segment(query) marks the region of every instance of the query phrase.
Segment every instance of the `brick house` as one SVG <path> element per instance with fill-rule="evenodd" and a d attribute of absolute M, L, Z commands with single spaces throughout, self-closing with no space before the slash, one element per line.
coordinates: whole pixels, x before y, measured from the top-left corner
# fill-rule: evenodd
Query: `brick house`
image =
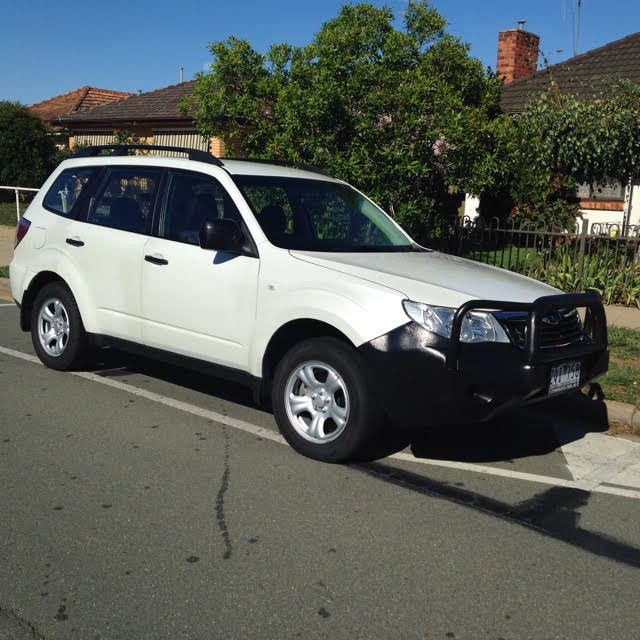
<path fill-rule="evenodd" d="M 124 100 L 134 94 L 85 86 L 61 95 L 28 106 L 28 110 L 38 117 L 52 129 L 56 143 L 60 146 L 69 146 L 68 133 L 61 121 L 63 117 L 73 114 L 86 112 L 101 105 L 116 101 Z"/>
<path fill-rule="evenodd" d="M 521 113 L 532 98 L 549 87 L 552 81 L 559 90 L 586 99 L 606 88 L 613 80 L 624 79 L 640 84 L 640 32 L 631 35 L 547 68 L 538 70 L 539 47 L 540 37 L 524 30 L 524 22 L 520 21 L 517 28 L 500 32 L 498 37 L 497 72 L 504 80 L 501 104 L 503 111 L 509 114 Z M 581 184 L 577 191 L 583 216 L 592 223 L 616 224 L 621 225 L 625 216 L 627 224 L 640 225 L 640 185 L 636 185 L 631 189 L 617 181 L 609 184 Z M 474 199 L 467 198 L 466 212 L 474 210 Z"/>
<path fill-rule="evenodd" d="M 115 130 L 125 130 L 137 136 L 146 143 L 194 148 L 207 151 L 217 156 L 224 156 L 224 143 L 218 138 L 203 138 L 196 129 L 192 117 L 179 114 L 179 106 L 181 99 L 193 91 L 194 81 L 188 81 L 149 92 L 132 96 L 123 101 L 101 105 L 89 111 L 73 113 L 61 118 L 62 124 L 68 129 L 70 146 L 106 144 L 112 142 Z"/>

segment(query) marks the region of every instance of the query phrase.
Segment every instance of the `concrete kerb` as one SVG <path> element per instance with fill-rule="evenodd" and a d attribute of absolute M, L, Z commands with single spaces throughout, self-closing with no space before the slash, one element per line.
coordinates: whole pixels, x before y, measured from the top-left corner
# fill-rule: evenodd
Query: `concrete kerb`
<path fill-rule="evenodd" d="M 633 405 L 611 400 L 605 400 L 609 422 L 616 422 L 631 428 L 635 432 L 640 436 L 640 410 Z"/>

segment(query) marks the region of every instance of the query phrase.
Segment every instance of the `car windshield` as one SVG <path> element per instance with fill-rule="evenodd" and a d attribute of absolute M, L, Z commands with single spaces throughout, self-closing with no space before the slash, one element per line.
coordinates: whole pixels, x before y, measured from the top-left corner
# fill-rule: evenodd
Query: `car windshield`
<path fill-rule="evenodd" d="M 354 189 L 343 183 L 321 180 L 263 176 L 235 175 L 234 179 L 250 206 L 269 241 L 279 247 L 290 249 L 331 252 L 395 252 L 419 250 L 401 230 L 373 203 Z"/>

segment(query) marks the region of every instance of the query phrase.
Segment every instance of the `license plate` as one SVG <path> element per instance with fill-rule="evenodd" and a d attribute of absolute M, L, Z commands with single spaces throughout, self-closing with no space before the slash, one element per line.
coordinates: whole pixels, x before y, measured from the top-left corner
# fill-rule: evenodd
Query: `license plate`
<path fill-rule="evenodd" d="M 580 383 L 581 362 L 568 362 L 552 367 L 550 373 L 549 394 L 552 394 L 579 387 Z"/>

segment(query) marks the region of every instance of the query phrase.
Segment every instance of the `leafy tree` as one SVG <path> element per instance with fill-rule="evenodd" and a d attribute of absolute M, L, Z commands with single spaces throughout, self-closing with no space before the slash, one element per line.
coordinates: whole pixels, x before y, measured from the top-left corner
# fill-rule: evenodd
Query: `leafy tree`
<path fill-rule="evenodd" d="M 617 82 L 589 99 L 561 93 L 555 84 L 529 103 L 523 114 L 512 116 L 503 115 L 490 121 L 483 130 L 486 135 L 485 154 L 479 153 L 468 184 L 475 193 L 506 193 L 511 197 L 516 217 L 538 225 L 555 225 L 571 229 L 579 209 L 575 194 L 575 184 L 618 180 L 624 183 L 631 177 L 637 180 L 640 176 L 640 86 L 627 82 Z"/>
<path fill-rule="evenodd" d="M 625 184 L 629 177 L 640 178 L 640 87 L 625 82 L 614 85 L 588 100 L 560 93 L 555 86 L 532 102 L 521 117 L 517 117 L 515 130 L 520 144 L 515 157 L 519 172 L 512 190 L 517 203 L 516 213 L 522 217 L 544 221 L 568 224 L 578 211 L 577 201 L 573 195 L 576 184 L 618 180 Z"/>
<path fill-rule="evenodd" d="M 5 101 L 0 101 L 0 184 L 30 187 L 39 187 L 48 176 L 56 164 L 57 150 L 47 127 L 22 104 Z"/>
<path fill-rule="evenodd" d="M 640 86 L 625 81 L 613 84 L 604 91 L 587 100 L 560 93 L 554 85 L 530 104 L 525 112 L 517 121 L 517 129 L 523 141 L 522 153 L 536 152 L 531 159 L 541 171 L 569 177 L 577 182 L 581 182 L 613 178 L 625 180 L 630 176 L 640 177 Z"/>
<path fill-rule="evenodd" d="M 395 29 L 392 10 L 365 4 L 343 6 L 338 17 L 324 24 L 311 43 L 300 48 L 285 44 L 274 44 L 265 55 L 254 50 L 248 42 L 234 37 L 209 45 L 213 58 L 210 73 L 198 76 L 192 96 L 182 104 L 183 112 L 192 114 L 202 135 L 222 137 L 244 156 L 317 164 L 366 191 L 381 204 L 395 210 L 397 217 L 417 239 L 425 239 L 425 222 L 435 214 L 451 208 L 452 197 L 466 188 L 479 154 L 486 154 L 485 144 L 491 137 L 483 132 L 499 111 L 500 81 L 469 55 L 468 46 L 445 32 L 446 21 L 424 0 L 409 1 L 402 30 Z"/>

